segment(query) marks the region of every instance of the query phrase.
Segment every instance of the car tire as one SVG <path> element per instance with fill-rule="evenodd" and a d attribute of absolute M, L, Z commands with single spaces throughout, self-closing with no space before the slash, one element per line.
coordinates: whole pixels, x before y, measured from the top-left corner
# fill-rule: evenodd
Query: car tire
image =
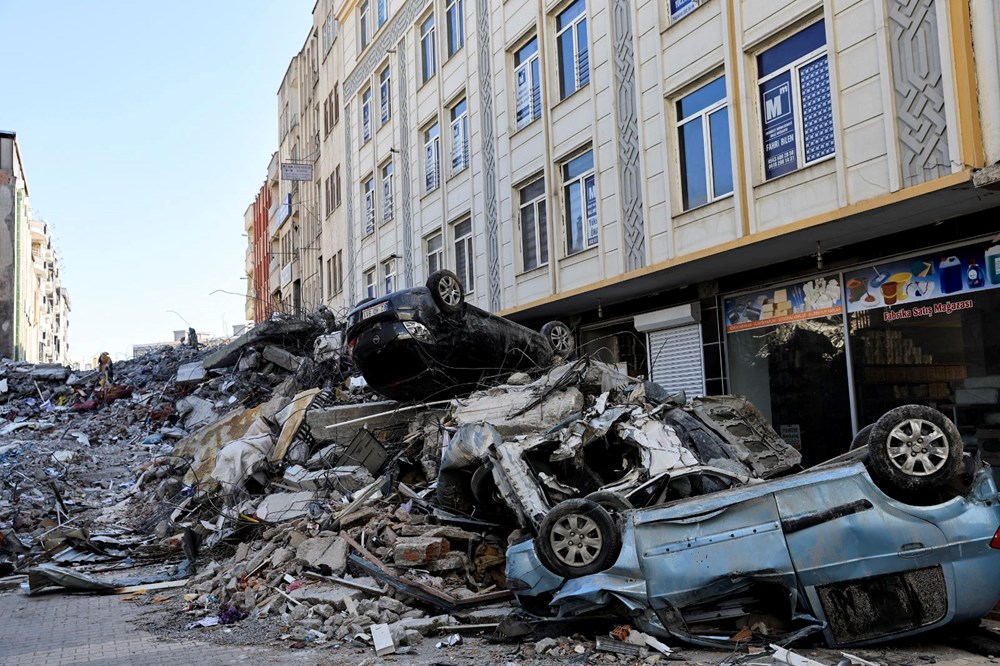
<path fill-rule="evenodd" d="M 886 412 L 873 426 L 868 439 L 870 469 L 875 476 L 902 491 L 935 489 L 945 485 L 960 472 L 962 466 L 963 444 L 960 433 L 952 421 L 939 411 L 922 405 L 905 405 Z"/>
<path fill-rule="evenodd" d="M 565 578 L 575 578 L 600 572 L 612 565 L 621 551 L 621 534 L 615 521 L 607 511 L 596 503 L 586 499 L 577 498 L 563 501 L 555 506 L 544 518 L 539 528 L 539 533 L 534 542 L 535 552 L 542 564 L 552 572 Z"/>
<path fill-rule="evenodd" d="M 571 330 L 567 325 L 560 321 L 551 321 L 543 326 L 540 332 L 545 338 L 550 349 L 555 356 L 564 358 L 568 358 L 575 349 L 575 340 Z"/>
<path fill-rule="evenodd" d="M 456 274 L 448 270 L 440 270 L 430 274 L 426 284 L 435 303 L 442 312 L 450 315 L 459 312 L 465 300 L 464 290 L 461 282 Z"/>
<path fill-rule="evenodd" d="M 858 432 L 850 444 L 849 451 L 853 451 L 864 446 L 868 445 L 870 434 L 875 424 L 869 424 L 858 431 Z"/>
<path fill-rule="evenodd" d="M 597 504 L 603 508 L 614 517 L 623 512 L 631 510 L 634 508 L 630 501 L 623 495 L 614 491 L 596 491 L 585 496 L 584 498 Z"/>

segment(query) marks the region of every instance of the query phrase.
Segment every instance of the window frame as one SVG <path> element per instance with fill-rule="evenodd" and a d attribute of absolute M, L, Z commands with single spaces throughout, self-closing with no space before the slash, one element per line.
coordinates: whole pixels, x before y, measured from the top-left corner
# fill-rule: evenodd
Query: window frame
<path fill-rule="evenodd" d="M 564 223 L 563 231 L 565 238 L 564 248 L 565 257 L 573 256 L 600 245 L 600 228 L 599 197 L 597 193 L 596 165 L 593 146 L 585 150 L 579 151 L 571 155 L 560 162 L 561 187 Z M 580 235 L 584 245 L 578 249 L 572 249 L 570 245 L 572 220 L 570 214 L 570 205 L 571 189 L 575 183 L 580 183 L 580 202 L 582 211 Z M 571 177 L 566 176 L 570 163 L 590 153 L 592 164 L 589 170 Z M 588 180 L 593 192 L 594 212 L 593 225 L 595 233 L 593 241 L 591 235 L 591 220 L 588 207 Z"/>
<path fill-rule="evenodd" d="M 464 96 L 455 101 L 449 108 L 451 136 L 451 175 L 457 174 L 469 168 L 470 164 L 468 98 Z M 456 115 L 459 107 L 464 105 L 464 109 Z M 460 139 L 456 137 L 456 131 L 461 134 Z M 458 154 L 457 147 L 461 146 Z M 459 158 L 457 162 L 455 157 Z"/>
<path fill-rule="evenodd" d="M 387 22 L 390 13 L 389 0 L 376 0 L 376 14 L 375 33 Z"/>
<path fill-rule="evenodd" d="M 464 0 L 445 0 L 446 25 L 447 29 L 447 58 L 449 59 L 464 47 L 465 41 L 465 23 Z M 453 28 L 457 31 L 453 33 Z"/>
<path fill-rule="evenodd" d="M 444 267 L 444 254 L 443 235 L 441 231 L 435 231 L 424 238 L 424 247 L 427 272 L 427 278 L 433 273 L 440 270 Z M 436 239 L 438 247 L 433 249 L 430 244 Z M 431 266 L 432 262 L 436 264 L 432 271 Z"/>
<path fill-rule="evenodd" d="M 540 59 L 538 41 L 538 35 L 536 34 L 523 42 L 519 48 L 515 49 L 513 54 L 514 70 L 514 117 L 516 130 L 521 130 L 542 117 Z M 524 78 L 527 88 L 527 104 L 528 112 L 526 119 L 519 117 L 521 105 L 519 97 L 519 82 L 518 78 L 521 71 L 525 72 Z M 534 49 L 523 62 L 518 62 L 522 51 L 534 42 Z"/>
<path fill-rule="evenodd" d="M 334 83 L 333 90 L 333 125 L 336 126 L 340 121 L 340 96 L 339 81 Z"/>
<path fill-rule="evenodd" d="M 396 284 L 395 284 L 397 275 L 396 266 L 396 257 L 389 257 L 381 263 L 384 292 L 386 295 L 391 293 L 396 290 Z"/>
<path fill-rule="evenodd" d="M 549 261 L 548 195 L 544 172 L 524 182 L 516 188 L 518 234 L 521 259 L 521 272 L 526 273 L 547 266 Z M 525 212 L 529 208 L 533 214 L 534 236 L 534 249 L 535 265 L 528 267 L 526 259 L 529 254 L 526 250 L 524 229 L 525 223 Z M 538 183 L 542 185 L 541 193 L 524 202 L 524 191 Z M 542 242 L 540 231 L 544 228 L 545 242 Z M 544 221 L 540 221 L 541 210 Z"/>
<path fill-rule="evenodd" d="M 374 31 L 371 30 L 372 25 L 371 20 L 371 0 L 364 0 L 359 6 L 359 37 L 360 51 L 364 50 L 370 42 Z"/>
<path fill-rule="evenodd" d="M 394 164 L 392 158 L 384 162 L 380 167 L 380 174 L 382 190 L 382 224 L 389 222 L 394 218 Z"/>
<path fill-rule="evenodd" d="M 363 272 L 364 285 L 367 298 L 374 298 L 378 296 L 377 291 L 376 271 L 375 266 Z"/>
<path fill-rule="evenodd" d="M 340 171 L 341 165 L 338 164 L 334 170 L 334 211 L 342 205 L 342 195 Z"/>
<path fill-rule="evenodd" d="M 425 84 L 435 76 L 437 72 L 436 33 L 436 24 L 433 10 L 419 23 L 420 39 L 420 65 L 421 85 Z"/>
<path fill-rule="evenodd" d="M 685 93 L 673 98 L 675 120 L 675 124 L 679 179 L 681 188 L 681 205 L 684 212 L 690 211 L 733 196 L 735 184 L 732 174 L 732 165 L 730 161 L 730 179 L 732 187 L 726 192 L 715 195 L 715 170 L 713 157 L 716 151 L 712 141 L 711 124 L 711 117 L 720 112 L 725 113 L 728 131 L 726 139 L 728 143 L 731 157 L 733 148 L 729 138 L 732 130 L 729 112 L 728 88 L 725 73 L 688 88 Z M 684 200 L 686 170 L 681 151 L 682 142 L 681 137 L 682 127 L 698 121 L 701 126 L 702 149 L 705 165 L 706 201 L 692 205 Z M 721 80 L 724 92 L 721 98 L 682 118 L 680 114 L 680 105 L 683 100 Z"/>
<path fill-rule="evenodd" d="M 440 188 L 441 182 L 440 141 L 440 122 L 436 119 L 422 130 L 424 141 L 424 193 L 428 194 Z M 429 136 L 432 130 L 437 131 L 433 136 Z"/>
<path fill-rule="evenodd" d="M 383 69 L 378 73 L 380 102 L 380 126 L 383 126 L 389 122 L 391 118 L 391 66 L 388 62 Z"/>
<path fill-rule="evenodd" d="M 475 290 L 475 262 L 474 231 L 471 217 L 466 216 L 451 224 L 453 242 L 452 244 L 455 255 L 456 274 L 463 283 L 463 287 L 466 294 L 472 294 Z M 465 266 L 460 266 L 460 255 L 459 248 L 460 244 L 465 246 Z M 468 223 L 468 232 L 459 236 L 459 228 Z M 463 272 L 467 279 L 463 280 Z"/>
<path fill-rule="evenodd" d="M 556 70 L 559 78 L 559 87 L 560 101 L 570 97 L 590 83 L 589 43 L 584 44 L 584 48 L 581 51 L 579 27 L 583 23 L 588 43 L 590 33 L 586 0 L 573 0 L 561 9 L 556 15 L 555 46 L 556 46 L 557 64 Z M 568 31 L 573 31 L 574 88 L 570 91 L 563 91 L 563 75 L 564 55 L 561 48 L 561 38 Z M 558 28 L 559 19 L 578 3 L 583 5 L 583 9 L 579 15 L 573 18 L 562 28 Z M 581 56 L 586 53 L 586 63 L 581 66 Z"/>
<path fill-rule="evenodd" d="M 831 109 L 830 120 L 832 131 L 833 146 L 831 151 L 810 161 L 805 160 L 806 144 L 802 109 L 801 70 L 824 57 L 827 62 L 827 85 L 830 86 L 829 61 L 829 45 L 826 39 L 825 20 L 821 19 L 803 26 L 770 43 L 769 47 L 758 50 L 754 58 L 757 76 L 756 87 L 757 102 L 760 107 L 758 122 L 761 140 L 759 145 L 761 158 L 761 168 L 762 183 L 767 183 L 830 159 L 834 159 L 837 153 L 836 142 L 836 131 L 833 114 L 833 91 L 829 90 Z M 768 83 L 787 73 L 789 77 L 793 131 L 796 145 L 795 150 L 796 168 L 768 177 L 767 172 L 767 153 L 764 123 L 765 105 L 762 88 Z M 761 78 L 759 57 L 795 38 L 820 23 L 824 23 L 823 44 L 762 77 Z"/>
<path fill-rule="evenodd" d="M 375 197 L 375 181 L 373 173 L 369 173 L 367 177 L 362 180 L 362 185 L 363 199 L 365 206 L 365 236 L 374 233 L 376 226 Z"/>
<path fill-rule="evenodd" d="M 372 87 L 369 83 L 362 91 L 361 96 L 361 144 L 365 145 L 372 139 L 372 116 L 371 112 L 372 92 Z"/>

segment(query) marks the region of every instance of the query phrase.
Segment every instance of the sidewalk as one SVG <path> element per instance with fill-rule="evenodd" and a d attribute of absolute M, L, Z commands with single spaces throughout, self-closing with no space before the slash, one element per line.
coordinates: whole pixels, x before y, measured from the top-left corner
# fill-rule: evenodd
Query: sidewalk
<path fill-rule="evenodd" d="M 165 666 L 212 666 L 239 663 L 273 664 L 293 666 L 320 664 L 320 656 L 258 646 L 230 647 L 193 640 L 165 641 L 136 626 L 133 621 L 143 613 L 143 609 L 115 595 L 103 596 L 48 595 L 39 597 L 28 597 L 16 592 L 0 593 L 0 664 L 15 666 L 58 666 L 72 664 L 111 666 L 150 665 Z"/>

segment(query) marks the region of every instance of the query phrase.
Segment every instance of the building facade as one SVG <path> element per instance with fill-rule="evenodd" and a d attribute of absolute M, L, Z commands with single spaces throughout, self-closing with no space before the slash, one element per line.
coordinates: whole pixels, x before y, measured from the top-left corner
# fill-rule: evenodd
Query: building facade
<path fill-rule="evenodd" d="M 574 326 L 581 348 L 688 394 L 734 392 L 749 395 L 787 440 L 801 446 L 808 463 L 828 456 L 887 408 L 910 401 L 932 405 L 953 415 L 970 443 L 1000 449 L 1000 342 L 988 332 L 1000 325 L 1000 246 L 995 219 L 1000 106 L 1000 13 L 990 0 L 507 0 L 319 0 L 307 44 L 291 66 L 279 93 L 283 160 L 312 162 L 316 206 L 301 196 L 289 199 L 289 219 L 318 219 L 321 255 L 290 269 L 271 290 L 319 277 L 319 301 L 342 312 L 363 298 L 422 283 L 438 267 L 456 271 L 471 303 L 533 326 L 557 317 Z"/>
<path fill-rule="evenodd" d="M 271 174 L 276 173 L 278 156 L 276 152 L 271 158 L 268 169 L 268 178 L 261 186 L 253 201 L 244 213 L 244 225 L 247 243 L 245 269 L 247 284 L 247 293 L 245 309 L 247 320 L 259 324 L 270 317 L 275 310 L 269 283 L 271 264 L 271 240 L 269 232 L 269 225 L 273 211 L 273 194 L 271 184 Z"/>
<path fill-rule="evenodd" d="M 70 302 L 66 289 L 62 284 L 60 267 L 47 222 L 33 215 L 29 203 L 29 190 L 19 146 L 14 132 L 0 132 L 0 356 L 29 362 L 70 364 L 68 337 Z"/>

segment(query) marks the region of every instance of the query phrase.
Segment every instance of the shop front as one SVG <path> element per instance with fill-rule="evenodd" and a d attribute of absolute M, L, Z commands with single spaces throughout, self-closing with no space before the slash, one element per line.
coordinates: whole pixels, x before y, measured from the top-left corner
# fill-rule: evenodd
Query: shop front
<path fill-rule="evenodd" d="M 855 432 L 895 406 L 911 403 L 929 405 L 953 417 L 969 449 L 979 449 L 986 460 L 1000 461 L 1000 244 L 984 241 L 923 251 L 767 289 L 725 297 L 727 363 L 732 392 L 746 395 L 769 417 L 781 435 L 803 451 L 804 464 L 814 464 L 846 450 Z"/>

